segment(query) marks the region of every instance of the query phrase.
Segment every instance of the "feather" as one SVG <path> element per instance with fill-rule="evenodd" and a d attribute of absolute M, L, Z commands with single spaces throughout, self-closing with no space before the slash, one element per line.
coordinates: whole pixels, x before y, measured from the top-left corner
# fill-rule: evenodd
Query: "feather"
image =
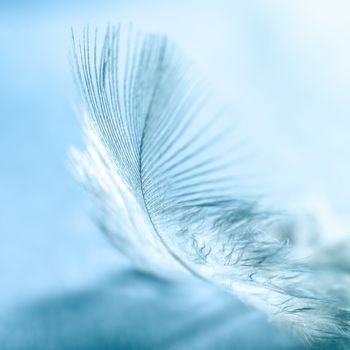
<path fill-rule="evenodd" d="M 129 27 L 108 27 L 103 40 L 99 40 L 97 30 L 92 36 L 87 27 L 78 41 L 73 34 L 73 59 L 74 71 L 81 96 L 81 111 L 86 147 L 85 151 L 71 150 L 75 171 L 80 181 L 96 200 L 100 225 L 118 249 L 126 254 L 141 268 L 156 274 L 169 274 L 184 271 L 217 284 L 263 311 L 275 322 L 286 327 L 308 343 L 344 348 L 349 344 L 350 334 L 349 294 L 346 289 L 346 275 L 336 272 L 321 271 L 309 259 L 299 259 L 293 246 L 279 230 L 277 223 L 284 220 L 282 215 L 264 209 L 257 199 L 251 195 L 242 177 L 237 175 L 240 164 L 239 142 L 234 139 L 232 118 L 222 109 L 206 81 L 171 41 L 162 35 L 144 33 Z"/>

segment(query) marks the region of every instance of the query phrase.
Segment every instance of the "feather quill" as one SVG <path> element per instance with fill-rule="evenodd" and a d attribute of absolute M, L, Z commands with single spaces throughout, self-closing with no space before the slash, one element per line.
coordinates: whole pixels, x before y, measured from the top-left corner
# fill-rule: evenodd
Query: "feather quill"
<path fill-rule="evenodd" d="M 239 165 L 238 142 L 233 141 L 232 122 L 221 109 L 201 76 L 166 36 L 135 31 L 132 27 L 109 27 L 103 40 L 99 42 L 97 30 L 92 36 L 87 28 L 79 40 L 73 36 L 73 62 L 75 75 L 81 96 L 82 120 L 85 134 L 86 148 L 83 152 L 73 148 L 72 155 L 78 178 L 95 199 L 99 209 L 99 223 L 118 248 L 134 260 L 137 265 L 154 273 L 185 270 L 197 276 L 214 282 L 265 312 L 273 321 L 283 325 L 310 344 L 343 348 L 348 348 L 350 336 L 350 320 L 349 295 L 346 286 L 348 276 L 337 272 L 321 271 L 308 260 L 297 258 L 292 244 L 276 232 L 276 223 L 281 216 L 262 209 L 258 201 L 245 194 L 244 185 L 237 175 Z"/>

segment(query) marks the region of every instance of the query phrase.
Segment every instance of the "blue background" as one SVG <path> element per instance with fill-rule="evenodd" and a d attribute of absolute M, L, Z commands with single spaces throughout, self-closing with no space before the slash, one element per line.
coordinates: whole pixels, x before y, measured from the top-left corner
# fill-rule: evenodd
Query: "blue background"
<path fill-rule="evenodd" d="M 119 267 L 128 266 L 128 262 L 117 254 L 90 219 L 93 208 L 88 197 L 70 174 L 67 156 L 70 145 L 81 145 L 80 127 L 74 112 L 75 90 L 69 69 L 70 27 L 79 29 L 85 24 L 105 26 L 109 23 L 133 21 L 138 27 L 168 33 L 199 66 L 213 83 L 217 91 L 232 105 L 242 133 L 247 140 L 254 155 L 252 169 L 276 206 L 298 211 L 306 208 L 326 215 L 324 226 L 338 222 L 340 236 L 347 220 L 350 170 L 349 164 L 350 96 L 350 25 L 347 19 L 350 11 L 346 1 L 256 1 L 221 1 L 166 2 L 146 1 L 82 1 L 78 2 L 0 1 L 0 286 L 0 307 L 6 308 L 47 295 L 61 293 L 94 284 Z"/>

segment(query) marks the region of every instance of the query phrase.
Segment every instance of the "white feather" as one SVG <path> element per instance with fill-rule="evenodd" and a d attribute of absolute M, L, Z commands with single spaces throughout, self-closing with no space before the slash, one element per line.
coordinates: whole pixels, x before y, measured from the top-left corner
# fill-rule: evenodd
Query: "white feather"
<path fill-rule="evenodd" d="M 281 227 L 275 224 L 284 217 L 261 209 L 258 202 L 245 194 L 244 184 L 237 175 L 238 162 L 238 143 L 231 132 L 231 119 L 221 112 L 203 80 L 174 45 L 164 36 L 137 32 L 130 28 L 113 27 L 108 29 L 101 47 L 96 32 L 92 41 L 87 28 L 78 43 L 73 36 L 75 73 L 82 97 L 83 124 L 85 132 L 86 151 L 73 150 L 73 156 L 79 178 L 98 203 L 100 224 L 118 248 L 127 254 L 142 268 L 157 273 L 184 270 L 218 284 L 264 311 L 274 321 L 287 327 L 305 340 L 319 345 L 348 348 L 350 336 L 350 313 L 347 275 L 337 270 L 320 270 L 311 261 L 297 259 L 297 253 L 283 234 Z"/>

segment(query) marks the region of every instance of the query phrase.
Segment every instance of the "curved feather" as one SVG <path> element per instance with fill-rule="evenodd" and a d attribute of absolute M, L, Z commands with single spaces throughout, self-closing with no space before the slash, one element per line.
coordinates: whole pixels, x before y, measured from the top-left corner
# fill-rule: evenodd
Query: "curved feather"
<path fill-rule="evenodd" d="M 292 245 L 275 233 L 278 216 L 262 209 L 257 201 L 244 194 L 244 185 L 236 172 L 239 165 L 239 146 L 232 136 L 233 120 L 220 109 L 208 86 L 172 42 L 162 35 L 148 34 L 119 26 L 109 28 L 101 43 L 96 32 L 91 36 L 87 28 L 78 42 L 73 36 L 75 74 L 82 98 L 82 108 L 86 145 L 85 152 L 72 150 L 78 177 L 98 203 L 100 224 L 118 248 L 128 255 L 141 267 L 155 273 L 182 270 L 217 283 L 267 313 L 272 320 L 284 325 L 307 341 L 326 346 L 337 346 L 346 348 L 350 337 L 350 320 L 349 295 L 346 290 L 346 275 L 320 272 L 310 261 L 297 259 Z M 330 281 L 338 280 L 338 289 L 330 288 Z"/>

